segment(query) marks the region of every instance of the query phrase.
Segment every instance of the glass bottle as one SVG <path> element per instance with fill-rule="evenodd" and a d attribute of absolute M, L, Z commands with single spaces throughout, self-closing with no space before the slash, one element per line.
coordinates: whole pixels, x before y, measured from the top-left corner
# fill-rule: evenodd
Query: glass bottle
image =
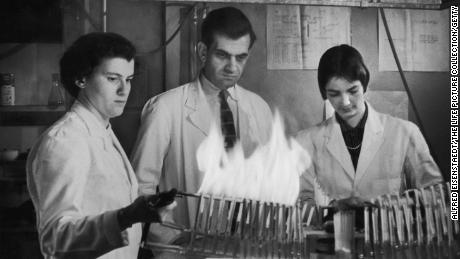
<path fill-rule="evenodd" d="M 0 74 L 0 91 L 1 95 L 0 105 L 4 106 L 8 106 L 15 105 L 15 79 L 14 74 L 10 73 L 2 73 L 4 74 Z"/>
<path fill-rule="evenodd" d="M 64 95 L 63 95 L 60 83 L 60 77 L 58 73 L 53 73 L 52 76 L 52 83 L 48 99 L 48 106 L 53 107 L 57 107 L 64 104 Z"/>

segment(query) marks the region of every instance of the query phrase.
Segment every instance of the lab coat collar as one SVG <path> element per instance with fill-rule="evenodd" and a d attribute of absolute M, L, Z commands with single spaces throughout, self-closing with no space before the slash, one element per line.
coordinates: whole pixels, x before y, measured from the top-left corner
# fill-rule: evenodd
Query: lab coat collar
<path fill-rule="evenodd" d="M 341 131 L 340 126 L 334 115 L 328 121 L 327 142 L 327 148 L 332 155 L 341 165 L 350 178 L 355 180 L 355 184 L 363 177 L 373 158 L 383 142 L 383 124 L 378 115 L 378 114 L 369 103 L 367 103 L 368 109 L 368 118 L 365 127 L 361 149 L 356 172 L 355 172 L 350 155 L 346 147 Z"/>
<path fill-rule="evenodd" d="M 185 115 L 187 120 L 201 131 L 207 136 L 209 132 L 210 121 L 213 116 L 206 98 L 202 89 L 201 83 L 198 77 L 188 85 L 190 86 L 183 89 L 187 92 L 184 93 L 185 97 L 185 104 L 184 104 L 187 109 L 185 110 L 186 114 Z"/>
<path fill-rule="evenodd" d="M 341 131 L 340 126 L 335 116 L 332 116 L 328 121 L 327 129 L 328 127 L 326 145 L 328 150 L 334 158 L 338 161 L 345 171 L 350 178 L 353 179 L 355 174 L 354 169 L 350 155 L 346 147 Z"/>
<path fill-rule="evenodd" d="M 186 108 L 185 115 L 186 119 L 206 135 L 208 135 L 210 127 L 212 121 L 217 121 L 212 119 L 214 115 L 212 113 L 205 95 L 203 91 L 201 80 L 198 77 L 190 83 L 188 87 L 184 89 L 185 93 L 184 92 L 185 98 L 184 105 Z M 236 85 L 228 89 L 230 95 L 237 103 L 240 90 L 238 85 Z"/>
<path fill-rule="evenodd" d="M 80 102 L 76 99 L 75 101 L 70 110 L 70 111 L 75 113 L 81 118 L 84 123 L 87 130 L 90 136 L 102 139 L 104 147 L 107 151 L 108 145 L 112 145 L 112 131 L 110 123 L 107 127 L 88 109 Z"/>
<path fill-rule="evenodd" d="M 363 138 L 360 155 L 358 162 L 355 179 L 355 184 L 359 183 L 359 182 L 365 174 L 371 162 L 380 148 L 384 141 L 384 137 L 383 133 L 384 127 L 383 123 L 380 118 L 379 114 L 368 104 L 368 117 L 365 128 Z"/>
<path fill-rule="evenodd" d="M 105 150 L 109 150 L 111 144 L 116 148 L 123 160 L 123 163 L 128 174 L 124 176 L 127 181 L 127 183 L 131 186 L 136 182 L 134 172 L 125 153 L 123 148 L 116 137 L 111 127 L 110 122 L 107 127 L 88 109 L 80 102 L 76 99 L 71 108 L 71 112 L 75 112 L 83 121 L 87 129 L 90 136 L 96 139 L 101 139 Z"/>

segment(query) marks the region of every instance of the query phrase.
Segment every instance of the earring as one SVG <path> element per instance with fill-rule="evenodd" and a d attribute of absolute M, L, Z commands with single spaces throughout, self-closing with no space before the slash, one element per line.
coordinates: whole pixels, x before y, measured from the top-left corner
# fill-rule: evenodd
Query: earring
<path fill-rule="evenodd" d="M 85 82 L 82 80 L 78 80 L 75 82 L 78 87 L 82 89 L 86 87 Z"/>

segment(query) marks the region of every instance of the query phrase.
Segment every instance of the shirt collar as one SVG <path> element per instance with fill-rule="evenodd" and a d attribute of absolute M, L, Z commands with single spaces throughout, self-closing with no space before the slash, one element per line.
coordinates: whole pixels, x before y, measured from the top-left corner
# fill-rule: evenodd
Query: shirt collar
<path fill-rule="evenodd" d="M 357 129 L 364 129 L 367 120 L 368 114 L 368 110 L 367 103 L 365 103 L 365 112 L 359 123 L 358 123 L 356 127 L 353 127 L 349 126 L 336 112 L 335 115 L 336 119 L 340 126 L 343 132 L 344 131 L 349 131 Z"/>
<path fill-rule="evenodd" d="M 221 89 L 217 87 L 210 81 L 209 81 L 203 73 L 201 73 L 199 77 L 202 87 L 203 91 L 206 96 L 212 96 L 217 98 L 218 95 L 221 90 Z M 227 93 L 227 97 L 228 96 L 235 101 L 237 101 L 236 89 L 235 85 L 231 87 L 226 89 Z"/>

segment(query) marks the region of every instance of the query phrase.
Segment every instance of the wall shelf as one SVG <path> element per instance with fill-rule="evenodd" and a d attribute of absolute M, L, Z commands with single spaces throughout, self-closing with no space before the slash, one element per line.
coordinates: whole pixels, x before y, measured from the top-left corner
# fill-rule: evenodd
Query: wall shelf
<path fill-rule="evenodd" d="M 49 126 L 62 116 L 66 111 L 64 106 L 53 107 L 36 105 L 18 105 L 16 106 L 0 106 L 0 126 Z"/>
<path fill-rule="evenodd" d="M 20 183 L 24 183 L 26 182 L 26 178 L 24 177 L 6 177 L 0 176 L 0 182 L 7 182 Z"/>
<path fill-rule="evenodd" d="M 7 234 L 7 233 L 11 234 L 16 233 L 30 233 L 34 234 L 37 233 L 37 230 L 35 226 L 33 225 L 21 225 L 15 226 L 17 225 L 14 225 L 10 226 L 0 226 L 0 232 Z"/>
<path fill-rule="evenodd" d="M 16 160 L 8 161 L 0 161 L 0 166 L 15 167 L 25 167 L 26 161 L 26 159 L 21 159 L 17 158 Z"/>

